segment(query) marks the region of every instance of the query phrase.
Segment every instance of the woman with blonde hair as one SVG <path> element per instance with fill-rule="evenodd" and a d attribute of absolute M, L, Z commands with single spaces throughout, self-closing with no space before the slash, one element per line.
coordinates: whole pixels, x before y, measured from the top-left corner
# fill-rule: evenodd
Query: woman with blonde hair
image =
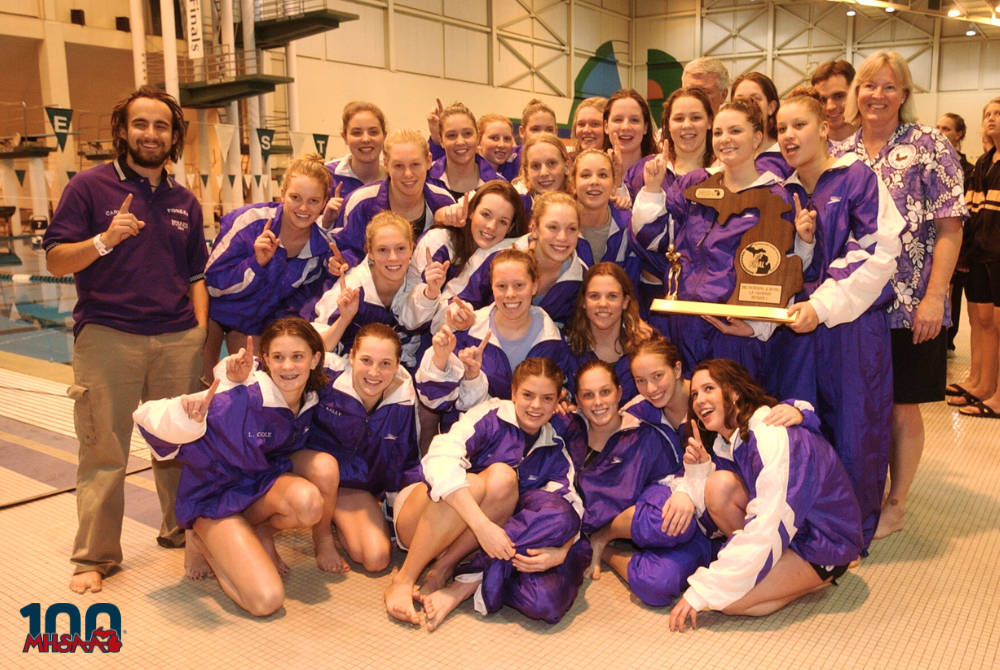
<path fill-rule="evenodd" d="M 205 351 L 207 375 L 217 361 L 224 337 L 230 351 L 237 351 L 246 341 L 246 336 L 259 336 L 268 322 L 278 317 L 297 314 L 301 306 L 320 291 L 327 261 L 330 255 L 329 240 L 320 223 L 330 190 L 331 177 L 318 154 L 308 154 L 291 162 L 282 178 L 281 201 L 246 205 L 225 215 L 220 227 L 223 232 L 216 240 L 206 267 L 206 285 L 211 298 L 209 333 Z"/>
<path fill-rule="evenodd" d="M 559 138 L 550 133 L 540 133 L 529 138 L 521 148 L 521 170 L 515 186 L 522 195 L 526 216 L 530 218 L 534 201 L 544 193 L 553 192 L 570 193 L 569 173 L 570 169 L 570 158 L 565 146 Z"/>
<path fill-rule="evenodd" d="M 509 118 L 500 114 L 489 113 L 479 117 L 477 126 L 479 137 L 478 152 L 489 164 L 499 176 L 508 181 L 516 179 L 520 171 L 520 155 L 516 152 L 513 125 Z"/>
<path fill-rule="evenodd" d="M 571 149 L 571 154 L 574 158 L 583 151 L 589 149 L 603 150 L 604 139 L 603 118 L 603 113 L 608 101 L 605 97 L 592 97 L 583 100 L 577 107 L 574 116 L 570 137 L 573 141 Z"/>
<path fill-rule="evenodd" d="M 445 209 L 456 202 L 447 189 L 427 182 L 427 175 L 432 162 L 427 142 L 416 130 L 403 129 L 391 133 L 384 142 L 383 155 L 389 178 L 358 189 L 347 201 L 342 215 L 343 227 L 334 232 L 334 239 L 346 263 L 353 267 L 364 257 L 365 228 L 377 213 L 390 209 L 411 223 L 415 237 L 419 237 L 435 223 L 444 223 Z"/>
<path fill-rule="evenodd" d="M 640 275 L 640 260 L 636 253 L 636 247 L 629 232 L 631 227 L 631 209 L 618 209 L 614 203 L 614 170 L 612 157 L 597 149 L 587 149 L 577 155 L 572 165 L 571 174 L 572 189 L 582 208 L 580 223 L 580 236 L 589 246 L 590 255 L 584 253 L 584 260 L 588 263 L 607 261 L 615 263 L 624 269 L 633 285 L 638 283 Z"/>
<path fill-rule="evenodd" d="M 390 326 L 399 334 L 402 344 L 401 359 L 404 366 L 411 370 L 415 368 L 419 334 L 403 327 L 399 322 L 399 317 L 409 296 L 405 283 L 414 247 L 412 226 L 398 214 L 387 210 L 376 215 L 366 229 L 365 256 L 359 264 L 349 270 L 322 294 L 311 317 L 315 328 L 322 334 L 327 342 L 339 342 L 337 353 L 346 356 L 359 329 L 370 323 L 382 323 Z M 349 316 L 343 310 L 347 304 L 351 304 Z"/>
<path fill-rule="evenodd" d="M 873 53 L 860 65 L 850 90 L 845 115 L 847 122 L 861 125 L 859 130 L 835 149 L 837 157 L 853 152 L 880 176 L 907 225 L 902 236 L 903 248 L 892 284 L 895 296 L 888 310 L 892 341 L 894 392 L 892 453 L 889 467 L 891 487 L 883 506 L 881 520 L 878 514 L 864 520 L 866 547 L 872 538 L 881 538 L 902 529 L 906 497 L 916 472 L 925 439 L 920 404 L 944 400 L 946 379 L 946 326 L 950 324 L 950 311 L 946 296 L 961 244 L 963 221 L 968 215 L 963 199 L 963 172 L 954 148 L 940 131 L 917 123 L 913 80 L 905 58 L 892 50 Z"/>

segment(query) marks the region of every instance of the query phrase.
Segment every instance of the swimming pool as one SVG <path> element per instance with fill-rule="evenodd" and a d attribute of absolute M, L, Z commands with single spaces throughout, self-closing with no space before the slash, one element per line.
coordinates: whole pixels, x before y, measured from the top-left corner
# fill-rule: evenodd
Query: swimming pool
<path fill-rule="evenodd" d="M 68 364 L 72 361 L 73 340 L 72 329 L 73 323 L 72 312 L 77 298 L 75 285 L 71 283 L 17 283 L 7 280 L 0 282 L 0 350 L 47 361 Z M 29 240 L 14 240 L 11 251 L 17 257 L 6 257 L 19 264 L 5 264 L 0 267 L 0 274 L 7 275 L 22 274 L 36 276 L 50 276 L 45 267 L 45 254 L 41 248 L 34 248 Z"/>

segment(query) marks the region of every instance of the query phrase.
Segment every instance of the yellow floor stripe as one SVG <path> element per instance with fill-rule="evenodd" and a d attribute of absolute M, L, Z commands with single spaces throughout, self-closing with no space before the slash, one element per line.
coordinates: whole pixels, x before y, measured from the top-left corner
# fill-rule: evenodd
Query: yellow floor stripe
<path fill-rule="evenodd" d="M 0 431 L 0 439 L 64 461 L 77 466 L 78 461 L 77 456 L 39 442 L 3 431 Z M 155 482 L 139 477 L 130 477 L 127 482 L 149 491 L 156 492 Z"/>

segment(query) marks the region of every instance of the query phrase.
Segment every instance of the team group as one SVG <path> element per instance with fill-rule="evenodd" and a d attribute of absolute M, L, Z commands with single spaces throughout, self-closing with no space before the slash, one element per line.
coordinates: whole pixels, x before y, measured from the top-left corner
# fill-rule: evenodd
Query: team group
<path fill-rule="evenodd" d="M 669 626 L 680 631 L 704 609 L 759 617 L 828 586 L 865 555 L 871 542 L 899 530 L 924 440 L 919 404 L 944 398 L 949 308 L 946 296 L 965 230 L 989 228 L 998 206 L 992 147 L 966 178 L 957 148 L 965 123 L 945 116 L 936 130 L 917 123 L 909 67 L 896 52 L 878 52 L 855 69 L 843 60 L 821 65 L 811 82 L 780 101 L 773 81 L 757 72 L 730 79 L 723 63 L 706 57 L 687 64 L 681 87 L 665 101 L 658 134 L 645 99 L 631 88 L 581 102 L 575 113 L 571 150 L 557 137 L 555 112 L 534 99 L 522 113 L 518 145 L 510 119 L 437 102 L 428 115 L 430 142 L 417 130 L 389 131 L 376 105 L 354 101 L 344 108 L 342 135 L 351 152 L 326 165 L 318 155 L 294 159 L 282 178 L 280 201 L 248 205 L 225 215 L 210 252 L 205 245 L 200 204 L 163 169 L 184 149 L 183 113 L 172 97 L 143 88 L 118 104 L 111 119 L 118 159 L 71 179 L 43 241 L 52 274 L 76 274 L 74 412 L 80 446 L 74 592 L 97 591 L 120 562 L 125 469 L 133 420 L 149 443 L 164 517 L 158 541 L 183 547 L 189 577 L 211 577 L 250 614 L 266 616 L 283 606 L 285 566 L 272 538 L 284 529 L 312 528 L 318 567 L 336 573 L 351 569 L 340 551 L 369 573 L 389 568 L 393 541 L 407 553 L 385 593 L 386 610 L 397 619 L 433 629 L 470 596 L 484 615 L 506 605 L 534 618 L 556 623 L 570 608 L 581 584 L 610 566 L 647 605 L 673 607 Z M 720 220 L 717 210 L 683 196 L 688 188 L 719 177 L 726 190 L 773 199 L 796 234 L 791 254 L 802 260 L 804 287 L 790 302 L 791 325 L 652 312 L 650 305 L 676 283 L 678 299 L 725 303 L 734 291 L 737 244 L 761 218 L 755 207 Z M 1000 99 L 983 110 L 984 143 L 1000 141 Z"/>

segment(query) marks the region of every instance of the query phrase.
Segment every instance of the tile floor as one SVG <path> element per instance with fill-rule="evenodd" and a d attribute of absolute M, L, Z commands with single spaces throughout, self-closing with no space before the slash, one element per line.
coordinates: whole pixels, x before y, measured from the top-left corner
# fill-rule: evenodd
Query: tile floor
<path fill-rule="evenodd" d="M 928 443 L 911 498 L 905 530 L 873 545 L 870 557 L 836 586 L 797 602 L 762 620 L 703 613 L 698 630 L 674 635 L 666 629 L 669 610 L 644 607 L 611 572 L 598 582 L 586 582 L 570 613 L 556 627 L 532 621 L 509 609 L 484 620 L 466 602 L 434 633 L 392 622 L 385 614 L 381 598 L 390 573 L 330 575 L 316 569 L 307 533 L 278 537 L 278 548 L 291 567 L 285 607 L 266 619 L 254 620 L 231 603 L 214 581 L 194 582 L 184 579 L 182 551 L 161 549 L 154 543 L 157 512 L 148 472 L 129 476 L 123 541 L 125 569 L 107 581 L 102 594 L 79 596 L 68 591 L 70 549 L 76 526 L 74 495 L 64 494 L 0 511 L 0 562 L 4 577 L 0 598 L 0 668 L 56 667 L 60 662 L 36 651 L 21 653 L 29 623 L 18 612 L 28 603 L 74 603 L 84 610 L 91 602 L 111 602 L 121 610 L 124 630 L 121 651 L 115 655 L 75 653 L 73 667 L 250 668 L 260 667 L 419 668 L 695 668 L 964 669 L 1000 667 L 1000 568 L 1000 421 L 963 418 L 942 403 L 924 407 Z M 0 419 L 0 504 L 72 484 L 74 441 L 58 433 L 10 419 Z M 968 348 L 951 361 L 951 378 L 960 379 L 968 362 Z"/>

